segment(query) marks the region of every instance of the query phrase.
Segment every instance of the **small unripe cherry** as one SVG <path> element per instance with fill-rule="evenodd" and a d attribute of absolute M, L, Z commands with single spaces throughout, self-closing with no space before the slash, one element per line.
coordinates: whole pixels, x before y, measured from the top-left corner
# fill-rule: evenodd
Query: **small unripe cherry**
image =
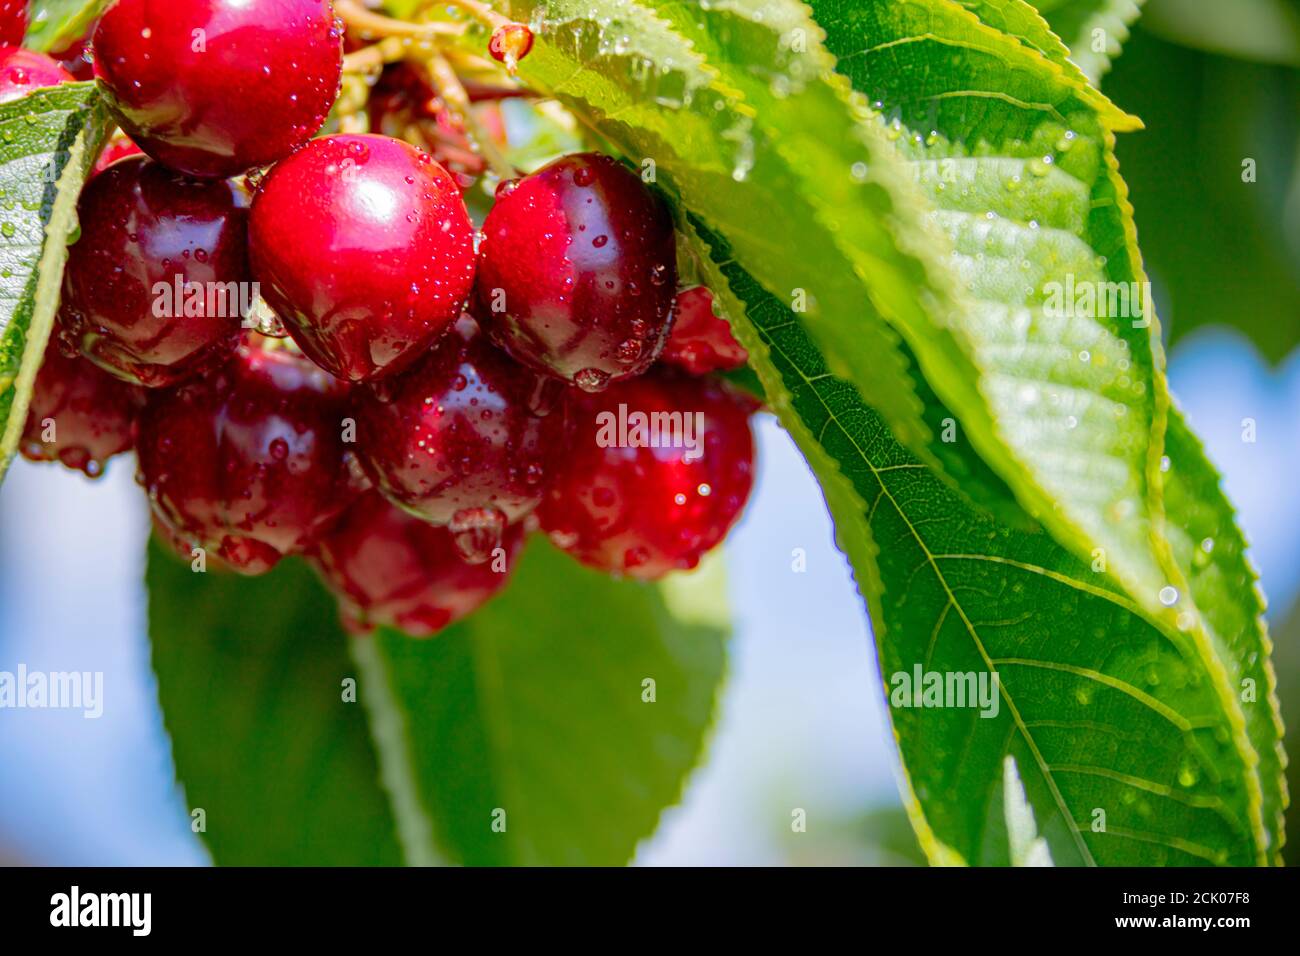
<path fill-rule="evenodd" d="M 505 586 L 525 535 L 521 526 L 510 528 L 489 560 L 476 564 L 465 563 L 456 553 L 450 530 L 409 515 L 374 492 L 368 492 L 349 508 L 322 538 L 308 558 L 338 599 L 344 628 L 355 634 L 365 634 L 377 626 L 394 627 L 413 637 L 429 637 L 475 610 Z"/>
<path fill-rule="evenodd" d="M 533 511 L 566 452 L 568 425 L 563 387 L 521 367 L 494 347 L 467 316 L 414 367 L 377 387 L 356 392 L 357 457 L 377 489 L 392 501 L 428 521 L 449 526 L 462 557 L 472 562 L 485 561 L 508 527 Z"/>
<path fill-rule="evenodd" d="M 112 377 L 81 357 L 69 357 L 60 351 L 55 341 L 51 340 L 36 378 L 20 446 L 22 456 L 33 461 L 58 461 L 93 478 L 102 474 L 105 462 L 112 456 L 131 449 L 134 438 L 134 419 L 143 399 L 143 391 Z"/>
<path fill-rule="evenodd" d="M 318 138 L 274 167 L 253 197 L 248 247 L 253 271 L 265 299 L 306 354 L 331 374 L 349 381 L 368 381 L 410 365 L 456 320 L 471 289 L 474 275 L 473 227 L 456 183 L 428 154 L 398 139 L 362 134 Z"/>
<path fill-rule="evenodd" d="M 1 47 L 0 52 L 0 103 L 18 99 L 39 88 L 56 86 L 62 83 L 74 81 L 74 77 L 50 57 L 38 52 L 16 47 Z"/>
<path fill-rule="evenodd" d="M 518 181 L 503 184 L 484 223 L 475 293 L 475 315 L 498 344 L 523 363 L 594 392 L 611 383 L 641 374 L 658 358 L 670 329 L 676 284 L 676 249 L 672 219 L 664 203 L 634 174 L 608 156 L 592 153 L 567 156 Z"/>
<path fill-rule="evenodd" d="M 510 73 L 514 73 L 517 69 L 518 62 L 524 58 L 532 49 L 534 37 L 530 27 L 520 23 L 505 23 L 495 28 L 490 38 L 488 47 L 490 55 L 496 60 L 504 64 Z"/>
<path fill-rule="evenodd" d="M 662 362 L 679 367 L 695 375 L 737 368 L 745 364 L 748 358 L 746 350 L 734 339 L 729 322 L 713 313 L 713 296 L 706 287 L 700 286 L 679 293 L 676 300 L 673 328 L 661 357 Z"/>

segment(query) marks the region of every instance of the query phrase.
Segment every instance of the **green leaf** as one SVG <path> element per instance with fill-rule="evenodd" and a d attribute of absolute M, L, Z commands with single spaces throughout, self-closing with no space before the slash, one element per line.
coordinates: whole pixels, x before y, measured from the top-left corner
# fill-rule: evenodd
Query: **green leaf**
<path fill-rule="evenodd" d="M 189 811 L 203 810 L 203 841 L 220 865 L 396 865 L 402 858 L 361 704 L 345 699 L 345 682 L 358 679 L 333 602 L 304 563 L 290 559 L 267 575 L 247 579 L 225 572 L 197 573 L 153 540 L 148 561 L 149 629 L 163 718 Z"/>
<path fill-rule="evenodd" d="M 1071 58 L 1083 71 L 1094 85 L 1099 83 L 1129 36 L 1129 28 L 1138 17 L 1144 0 L 1033 0 L 1035 6 L 1047 20 L 1055 34 L 1061 38 L 1070 50 Z"/>
<path fill-rule="evenodd" d="M 33 92 L 24 98 L 0 104 L 0 480 L 20 441 L 31 391 L 57 310 L 68 239 L 76 227 L 76 201 L 106 135 L 108 121 L 92 83 L 75 83 Z"/>
<path fill-rule="evenodd" d="M 337 623 L 335 604 L 303 563 L 291 559 L 264 577 L 242 578 L 217 572 L 199 574 L 153 545 L 149 567 L 150 627 L 165 722 L 189 806 L 206 810 L 206 841 L 217 863 L 294 865 L 411 863 L 622 864 L 654 829 L 663 809 L 675 802 L 703 750 L 723 672 L 722 584 L 717 574 L 706 570 L 655 586 L 612 580 L 582 568 L 538 537 L 529 544 L 506 592 L 465 621 L 426 642 L 389 632 L 349 641 Z M 357 704 L 344 699 L 346 680 L 355 680 Z M 504 811 L 505 832 L 492 829 L 497 809 Z"/>
<path fill-rule="evenodd" d="M 1137 218 L 1147 270 L 1155 277 L 1171 348 L 1206 325 L 1231 325 L 1246 334 L 1269 362 L 1281 363 L 1300 343 L 1300 236 L 1288 240 L 1283 211 L 1297 189 L 1300 149 L 1300 87 L 1295 70 L 1215 56 L 1163 42 L 1144 29 L 1136 33 L 1106 84 L 1112 95 L 1145 118 L 1148 127 L 1141 135 L 1122 138 L 1117 147 L 1126 178 L 1137 201 Z M 1225 268 L 1223 249 L 1232 249 L 1231 268 Z M 1190 237 L 1212 237 L 1212 241 L 1190 241 Z"/>
<path fill-rule="evenodd" d="M 1177 560 L 1165 530 L 1177 526 L 1177 514 L 1164 514 L 1167 479 L 1160 468 L 1170 416 L 1162 353 L 1152 331 L 1158 329 L 1137 247 L 1132 211 L 1114 156 L 1114 117 L 1068 74 L 1058 78 L 1036 50 L 1041 36 L 1013 37 L 995 32 L 952 4 L 926 19 L 926 33 L 918 34 L 908 8 L 939 6 L 920 2 L 852 7 L 835 0 L 814 0 L 831 49 L 856 86 L 896 110 L 900 148 L 914 163 L 936 206 L 931 218 L 952 240 L 950 261 L 974 296 L 965 316 L 985 386 L 991 392 L 997 419 L 1045 491 L 1054 511 L 1039 510 L 1032 491 L 1021 498 L 1078 557 L 1096 559 L 1144 613 L 1174 641 L 1191 641 L 1212 680 L 1251 773 L 1246 778 L 1261 845 L 1276 849 L 1277 813 L 1286 802 L 1278 763 L 1269 757 L 1280 745 L 1276 706 L 1260 684 L 1259 714 L 1248 720 L 1234 676 L 1244 662 L 1267 659 L 1267 639 L 1245 594 L 1217 593 L 1206 596 L 1231 608 L 1199 607 L 1185 562 Z M 1093 318 L 1050 311 L 1048 289 L 1141 289 L 1143 308 Z M 1217 527 L 1233 528 L 1232 516 L 1214 481 L 1196 486 L 1214 505 Z M 956 70 L 925 67 L 954 45 L 963 51 Z M 1210 469 L 1197 448 L 1184 467 L 1198 475 Z M 936 131 L 922 141 L 910 133 L 920 122 Z M 1219 630 L 1216 621 L 1245 622 L 1246 630 Z M 977 13 L 1001 4 L 974 3 Z"/>
<path fill-rule="evenodd" d="M 83 37 L 107 0 L 31 0 L 29 11 L 29 24 L 24 46 L 44 52 L 64 50 L 75 41 Z"/>
<path fill-rule="evenodd" d="M 365 686 L 385 688 L 372 701 L 380 742 L 386 780 L 397 804 L 409 857 L 416 860 L 446 859 L 469 865 L 621 865 L 630 859 L 638 842 L 653 833 L 662 810 L 678 801 L 688 772 L 700 760 L 723 672 L 725 628 L 715 610 L 724 584 L 712 570 L 674 578 L 659 587 L 631 582 L 618 583 L 581 567 L 541 538 L 534 538 L 505 594 L 434 640 L 421 643 L 391 632 L 355 644 Z"/>
<path fill-rule="evenodd" d="M 926 853 L 933 863 L 1008 864 L 1012 861 L 1005 792 L 1005 759 L 1014 758 L 1039 833 L 1057 864 L 1153 865 L 1266 863 L 1272 851 L 1260 825 L 1258 757 L 1239 731 L 1221 689 L 1220 664 L 1181 632 L 1169 633 L 1153 625 L 1137 605 L 1102 574 L 1062 549 L 1047 533 L 1011 528 L 972 508 L 905 450 L 849 384 L 829 373 L 821 352 L 788 311 L 733 260 L 724 240 L 694 219 L 707 276 L 778 413 L 820 479 L 838 534 L 871 612 L 886 697 L 916 668 L 943 674 L 999 674 L 1000 704 L 996 716 L 984 718 L 973 707 L 891 707 L 904 768 L 905 802 Z"/>

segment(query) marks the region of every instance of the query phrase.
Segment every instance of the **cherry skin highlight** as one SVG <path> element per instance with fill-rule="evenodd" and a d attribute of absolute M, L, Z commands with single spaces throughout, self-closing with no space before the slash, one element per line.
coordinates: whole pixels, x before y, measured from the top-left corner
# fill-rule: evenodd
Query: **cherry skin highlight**
<path fill-rule="evenodd" d="M 83 358 L 64 355 L 51 340 L 36 378 L 20 446 L 23 457 L 33 461 L 58 461 L 93 478 L 102 474 L 105 462 L 112 456 L 129 450 L 133 444 L 134 419 L 143 399 L 143 391 L 108 375 Z"/>
<path fill-rule="evenodd" d="M 267 347 L 250 335 L 223 368 L 171 390 L 150 392 L 140 419 L 138 451 L 141 478 L 157 516 L 180 539 L 196 543 L 243 575 L 268 571 L 282 556 L 306 550 L 361 490 L 350 468 L 344 436 L 348 388 L 285 347 Z"/>
<path fill-rule="evenodd" d="M 375 135 L 336 135 L 316 140 L 274 168 L 253 198 L 250 226 L 250 257 L 262 294 L 305 353 L 334 376 L 351 381 L 369 381 L 407 366 L 457 319 L 474 278 L 473 228 L 455 181 L 429 155 L 402 141 Z"/>
<path fill-rule="evenodd" d="M 320 542 L 309 558 L 338 600 L 344 627 L 355 635 L 367 633 L 377 626 L 392 626 L 413 637 L 429 637 L 472 612 L 505 587 L 524 538 L 522 526 L 508 529 L 497 552 L 486 562 L 470 565 L 457 556 L 449 529 L 432 525 L 400 510 L 373 491 L 368 493 L 351 506 Z"/>
<path fill-rule="evenodd" d="M 237 345 L 244 307 L 253 297 L 246 262 L 246 209 L 243 195 L 232 183 L 191 181 L 143 156 L 123 158 L 93 177 L 78 201 L 81 236 L 69 249 L 60 317 L 64 337 L 92 361 L 120 377 L 151 387 L 168 386 L 224 360 Z"/>
<path fill-rule="evenodd" d="M 0 103 L 18 99 L 38 88 L 56 86 L 62 83 L 74 81 L 74 77 L 51 58 L 41 53 L 16 47 L 0 47 Z"/>
<path fill-rule="evenodd" d="M 701 286 L 679 293 L 676 300 L 674 325 L 661 359 L 665 363 L 674 365 L 694 375 L 737 368 L 745 364 L 748 358 L 746 350 L 735 340 L 728 322 L 713 313 L 712 295 L 707 288 Z"/>
<path fill-rule="evenodd" d="M 357 457 L 377 489 L 392 501 L 428 521 L 449 526 L 463 558 L 482 562 L 499 542 L 506 527 L 533 511 L 566 452 L 568 425 L 563 387 L 524 369 L 494 347 L 469 318 L 462 318 L 451 332 L 413 368 L 376 389 L 357 392 Z"/>
<path fill-rule="evenodd" d="M 328 0 L 118 0 L 104 12 L 93 37 L 96 75 L 105 85 L 106 101 L 123 130 L 149 155 L 175 169 L 195 177 L 224 178 L 280 160 L 319 131 L 337 95 L 341 78 L 342 43 Z"/>
<path fill-rule="evenodd" d="M 541 526 L 556 544 L 583 563 L 606 572 L 652 581 L 674 570 L 694 568 L 703 554 L 719 543 L 736 520 L 751 490 L 754 468 L 754 447 L 748 417 L 753 405 L 718 381 L 660 368 L 640 378 L 614 385 L 602 394 L 582 397 L 574 409 L 577 433 L 565 465 L 537 511 Z M 636 432 L 637 412 L 649 419 L 657 413 L 675 413 L 684 424 L 675 432 L 660 428 L 660 447 L 647 447 L 650 431 Z"/>
<path fill-rule="evenodd" d="M 557 160 L 524 179 L 503 184 L 484 224 L 476 289 L 475 314 L 498 344 L 523 363 L 592 391 L 644 372 L 657 358 L 669 333 L 676 282 L 675 244 L 672 220 L 665 205 L 636 176 L 608 156 L 577 153 Z"/>

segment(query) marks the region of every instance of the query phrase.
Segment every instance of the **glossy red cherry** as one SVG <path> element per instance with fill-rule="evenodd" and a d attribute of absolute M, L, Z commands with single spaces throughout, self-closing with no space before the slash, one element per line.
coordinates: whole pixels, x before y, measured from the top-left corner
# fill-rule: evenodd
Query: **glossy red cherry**
<path fill-rule="evenodd" d="M 748 358 L 746 350 L 735 340 L 728 321 L 714 314 L 712 295 L 707 288 L 701 286 L 678 293 L 675 308 L 675 316 L 672 331 L 661 357 L 663 362 L 679 367 L 695 375 L 701 375 L 716 371 L 733 369 L 744 365 Z"/>
<path fill-rule="evenodd" d="M 19 46 L 23 42 L 28 22 L 28 0 L 0 0 L 0 46 Z"/>
<path fill-rule="evenodd" d="M 94 34 L 96 76 L 104 82 L 107 102 L 124 131 L 151 156 L 170 167 L 194 176 L 223 178 L 282 159 L 320 129 L 337 95 L 341 74 L 341 33 L 335 24 L 329 0 L 118 0 L 105 11 Z"/>
<path fill-rule="evenodd" d="M 408 365 L 455 321 L 472 286 L 474 272 L 473 229 L 458 188 L 447 172 L 425 153 L 404 142 L 376 135 L 340 135 L 317 139 L 274 168 L 254 197 L 250 223 L 250 257 L 262 295 L 307 355 L 338 378 L 363 382 Z"/>
<path fill-rule="evenodd" d="M 91 477 L 99 477 L 108 458 L 132 448 L 134 419 L 143 398 L 142 390 L 115 379 L 82 358 L 65 356 L 52 341 L 47 348 L 35 382 L 22 437 L 21 450 L 24 457 L 33 461 L 58 461 Z"/>
<path fill-rule="evenodd" d="M 310 559 L 339 600 L 343 623 L 351 633 L 366 633 L 378 626 L 392 626 L 414 637 L 428 637 L 471 613 L 505 586 L 524 537 L 521 526 L 508 529 L 497 553 L 484 563 L 466 564 L 455 551 L 449 530 L 412 517 L 371 491 L 358 500 L 323 537 Z"/>
<path fill-rule="evenodd" d="M 450 334 L 414 367 L 377 389 L 357 392 L 357 457 L 376 487 L 391 500 L 432 523 L 449 525 L 463 558 L 481 562 L 498 543 L 506 527 L 528 514 L 538 505 L 547 483 L 566 452 L 568 424 L 562 386 L 533 374 L 493 347 L 470 319 L 462 318 Z"/>
<path fill-rule="evenodd" d="M 695 567 L 702 555 L 721 541 L 738 516 L 752 487 L 755 451 L 748 416 L 753 406 L 719 381 L 661 369 L 575 402 L 576 437 L 561 473 L 551 485 L 538 512 L 541 525 L 556 544 L 585 564 L 608 572 L 653 580 L 671 571 Z"/>
<path fill-rule="evenodd" d="M 237 345 L 241 321 L 256 297 L 247 272 L 245 199 L 231 182 L 193 182 L 142 156 L 123 159 L 93 177 L 78 201 L 81 236 L 70 249 L 64 277 L 61 319 L 64 337 L 100 366 L 124 378 L 151 387 L 167 386 L 222 361 Z"/>
<path fill-rule="evenodd" d="M 15 47 L 0 47 L 0 103 L 18 99 L 41 87 L 49 87 L 72 81 L 73 77 L 51 58 L 41 53 Z"/>
<path fill-rule="evenodd" d="M 105 145 L 94 167 L 94 172 L 99 172 L 111 165 L 118 160 L 135 155 L 142 155 L 142 151 L 134 143 L 124 136 L 116 136 Z"/>
<path fill-rule="evenodd" d="M 346 456 L 347 387 L 285 347 L 266 348 L 250 335 L 223 368 L 171 390 L 150 392 L 140 419 L 138 450 L 141 478 L 157 514 L 180 539 L 197 543 L 243 574 L 265 572 L 285 555 L 305 550 L 355 497 L 359 490 Z"/>
<path fill-rule="evenodd" d="M 476 291 L 476 314 L 494 339 L 520 361 L 593 391 L 645 371 L 659 355 L 669 330 L 677 277 L 673 225 L 666 206 L 635 175 L 607 156 L 577 153 L 560 159 L 524 179 L 503 185 L 484 224 Z"/>

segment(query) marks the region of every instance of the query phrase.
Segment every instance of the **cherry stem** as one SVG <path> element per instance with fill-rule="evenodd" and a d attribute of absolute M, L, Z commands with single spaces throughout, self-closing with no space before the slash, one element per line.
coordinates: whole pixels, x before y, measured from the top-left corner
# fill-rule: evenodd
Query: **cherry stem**
<path fill-rule="evenodd" d="M 446 105 L 461 118 L 467 134 L 494 173 L 503 179 L 514 178 L 516 171 L 478 119 L 472 108 L 470 98 L 458 75 L 447 59 L 439 53 L 435 53 L 425 61 L 434 85 Z"/>
<path fill-rule="evenodd" d="M 334 0 L 334 12 L 349 26 L 364 34 L 381 38 L 390 37 L 429 38 L 437 35 L 456 36 L 464 33 L 464 24 L 443 22 L 410 23 L 385 16 L 369 10 L 356 0 Z"/>
<path fill-rule="evenodd" d="M 512 21 L 494 11 L 484 3 L 474 0 L 442 0 L 448 5 L 464 10 L 481 23 L 493 30 Z"/>

